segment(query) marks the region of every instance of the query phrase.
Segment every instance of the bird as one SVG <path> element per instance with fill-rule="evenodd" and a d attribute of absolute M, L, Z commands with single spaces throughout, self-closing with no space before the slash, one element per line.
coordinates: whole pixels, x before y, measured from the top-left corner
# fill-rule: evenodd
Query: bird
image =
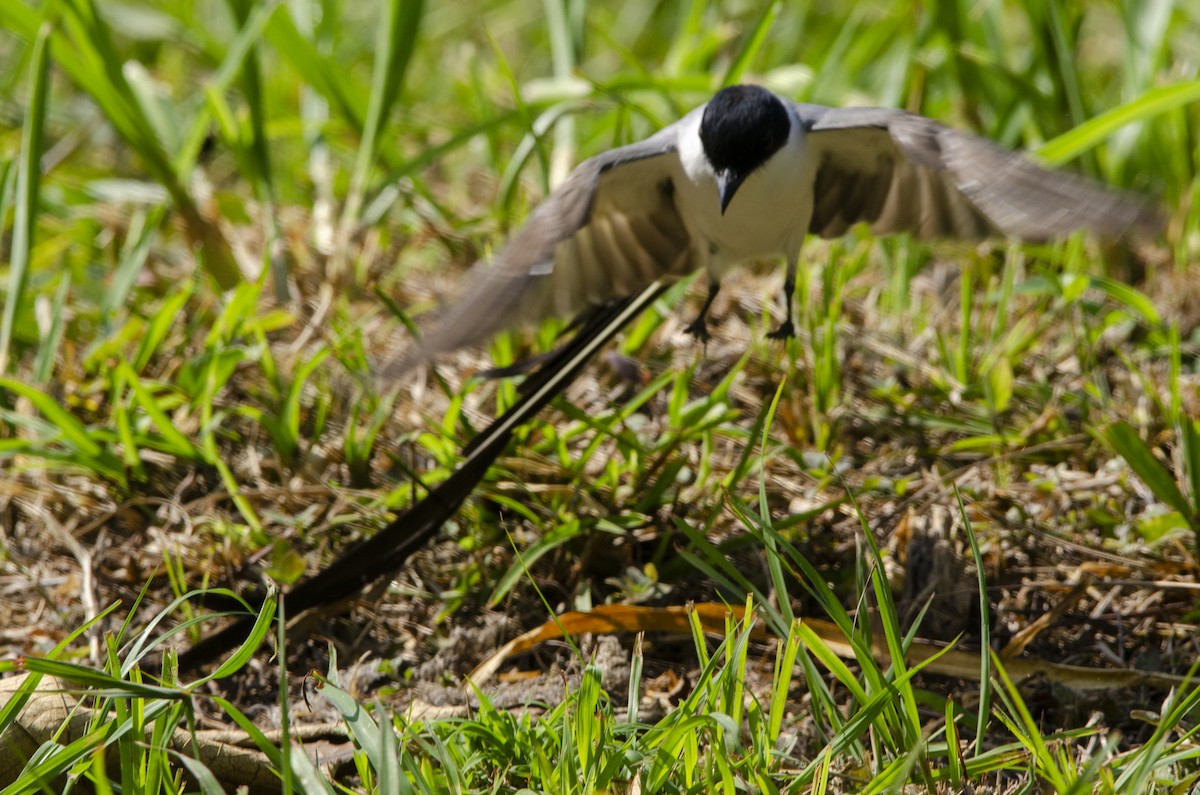
<path fill-rule="evenodd" d="M 709 282 L 706 300 L 686 331 L 701 340 L 708 340 L 707 316 L 726 272 L 746 260 L 781 256 L 787 267 L 783 288 L 784 320 L 769 336 L 783 339 L 794 335 L 793 302 L 800 251 L 808 235 L 835 239 L 862 222 L 877 236 L 906 232 L 921 240 L 946 239 L 974 241 L 996 236 L 1038 243 L 1084 229 L 1112 239 L 1137 229 L 1156 233 L 1164 221 L 1156 202 L 1073 174 L 1050 170 L 989 140 L 904 110 L 884 108 L 840 108 L 792 101 L 757 85 L 730 85 L 719 90 L 709 101 L 642 141 L 603 152 L 579 164 L 532 212 L 524 225 L 491 261 L 480 260 L 462 276 L 466 286 L 424 329 L 419 339 L 381 368 L 381 376 L 394 379 L 442 353 L 481 342 L 504 329 L 535 324 L 551 316 L 571 317 L 633 294 L 659 279 L 676 279 L 703 268 Z"/>

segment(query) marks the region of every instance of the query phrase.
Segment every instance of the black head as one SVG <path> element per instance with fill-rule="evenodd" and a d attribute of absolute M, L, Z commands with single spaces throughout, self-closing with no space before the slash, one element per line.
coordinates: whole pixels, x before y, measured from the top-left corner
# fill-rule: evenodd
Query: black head
<path fill-rule="evenodd" d="M 787 142 L 790 131 L 790 118 L 783 104 L 774 94 L 759 86 L 730 86 L 719 91 L 706 106 L 700 125 L 699 134 L 705 154 L 716 173 L 722 213 L 745 178 L 768 161 Z"/>

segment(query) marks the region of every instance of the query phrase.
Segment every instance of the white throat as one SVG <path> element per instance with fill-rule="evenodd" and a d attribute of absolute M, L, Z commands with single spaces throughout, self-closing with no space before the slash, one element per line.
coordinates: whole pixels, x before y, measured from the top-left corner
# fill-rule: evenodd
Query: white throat
<path fill-rule="evenodd" d="M 746 177 L 722 215 L 720 208 L 714 170 L 704 151 L 699 134 L 702 112 L 695 113 L 681 128 L 678 146 L 680 171 L 676 178 L 678 208 L 695 241 L 704 241 L 704 250 L 695 252 L 712 275 L 719 277 L 725 270 L 747 259 L 779 255 L 796 256 L 805 237 L 812 212 L 812 185 L 816 168 L 804 145 L 804 131 L 792 108 L 786 107 L 791 125 L 788 140 L 766 163 Z"/>

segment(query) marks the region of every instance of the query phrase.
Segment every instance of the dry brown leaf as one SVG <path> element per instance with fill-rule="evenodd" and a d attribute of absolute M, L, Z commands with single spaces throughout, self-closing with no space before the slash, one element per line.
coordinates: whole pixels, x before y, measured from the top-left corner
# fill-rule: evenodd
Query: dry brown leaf
<path fill-rule="evenodd" d="M 605 605 L 586 612 L 569 612 L 511 640 L 473 670 L 469 676 L 478 685 L 491 678 L 508 657 L 525 652 L 545 641 L 560 638 L 567 634 L 613 634 L 617 632 L 659 631 L 690 632 L 689 613 L 694 611 L 706 632 L 724 634 L 726 616 L 742 617 L 745 610 L 715 603 L 703 603 L 685 607 L 674 606 L 662 608 L 621 605 Z M 768 635 L 764 628 L 756 626 L 754 632 L 755 639 L 766 639 Z"/>
<path fill-rule="evenodd" d="M 724 634 L 726 618 L 743 621 L 745 609 L 716 603 L 704 603 L 685 607 L 647 607 L 624 605 L 602 606 L 587 612 L 569 612 L 513 639 L 478 666 L 468 677 L 478 686 L 493 676 L 508 657 L 528 651 L 540 643 L 570 634 L 651 631 L 689 631 L 689 612 L 694 611 L 701 626 L 709 633 Z M 1015 659 L 1003 661 L 1004 668 L 1015 684 L 1038 676 L 1073 689 L 1085 691 L 1137 686 L 1174 687 L 1184 683 L 1185 677 L 1148 671 L 1101 669 L 1052 663 L 1040 660 Z M 925 671 L 945 676 L 979 681 L 982 660 L 978 654 L 914 640 L 905 659 L 910 666 L 915 666 L 941 654 L 925 667 Z M 844 634 L 831 622 L 815 619 L 801 619 L 839 657 L 855 659 L 854 651 Z M 885 640 L 875 635 L 872 649 L 875 659 L 885 663 L 890 659 Z M 764 627 L 755 624 L 751 636 L 760 640 L 769 637 Z"/>
<path fill-rule="evenodd" d="M 1036 637 L 1055 623 L 1070 609 L 1075 606 L 1086 592 L 1093 580 L 1088 576 L 1081 576 L 1064 597 L 1049 610 L 1015 634 L 999 653 L 1000 658 L 1007 663 L 1020 656 Z"/>

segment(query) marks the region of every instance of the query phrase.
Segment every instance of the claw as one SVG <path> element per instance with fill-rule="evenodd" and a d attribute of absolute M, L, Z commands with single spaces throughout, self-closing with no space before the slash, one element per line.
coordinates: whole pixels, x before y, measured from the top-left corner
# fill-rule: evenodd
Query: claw
<path fill-rule="evenodd" d="M 786 340 L 795 337 L 795 331 L 794 326 L 791 320 L 787 320 L 774 330 L 766 334 L 768 338 L 779 340 Z"/>
<path fill-rule="evenodd" d="M 703 315 L 700 315 L 683 330 L 688 334 L 705 343 L 709 340 L 709 335 L 705 318 Z"/>

